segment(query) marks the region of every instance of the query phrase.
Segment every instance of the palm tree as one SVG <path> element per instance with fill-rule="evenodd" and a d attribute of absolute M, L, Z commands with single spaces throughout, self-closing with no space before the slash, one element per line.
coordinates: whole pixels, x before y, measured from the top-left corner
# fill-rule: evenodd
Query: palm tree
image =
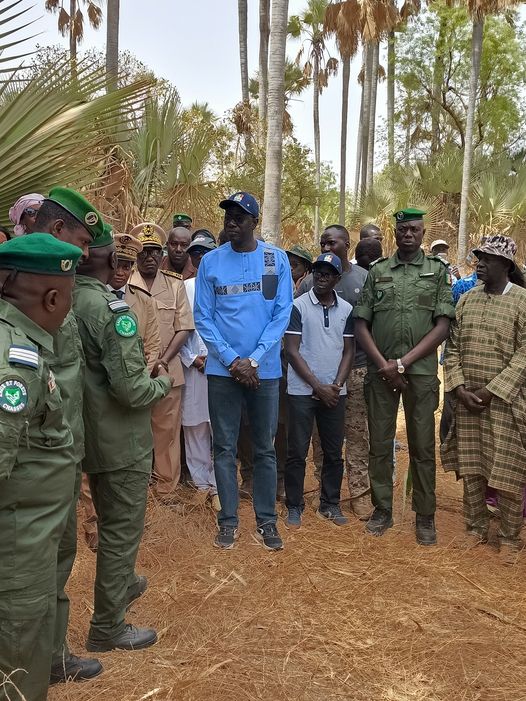
<path fill-rule="evenodd" d="M 280 237 L 281 202 L 282 156 L 284 98 L 284 76 L 288 15 L 288 0 L 272 0 L 270 44 L 268 72 L 268 116 L 264 197 L 262 217 L 262 234 L 265 239 L 275 244 L 279 243 Z"/>
<path fill-rule="evenodd" d="M 303 34 L 305 38 L 304 44 L 300 50 L 296 59 L 299 64 L 307 44 L 307 60 L 304 65 L 304 73 L 312 79 L 313 91 L 314 152 L 316 169 L 316 187 L 318 194 L 320 190 L 321 171 L 320 129 L 319 118 L 319 98 L 323 88 L 327 86 L 329 77 L 337 72 L 338 63 L 337 59 L 327 55 L 326 40 L 326 34 L 324 26 L 328 0 L 308 0 L 306 9 L 301 15 L 291 17 L 289 24 L 289 32 L 293 37 L 298 38 Z M 319 193 L 316 201 L 314 215 L 314 237 L 317 242 L 320 227 L 319 208 Z"/>
<path fill-rule="evenodd" d="M 112 89 L 116 88 L 119 65 L 118 53 L 119 51 L 119 24 L 120 0 L 107 0 L 107 32 L 106 55 L 106 69 L 108 85 L 108 89 Z"/>
<path fill-rule="evenodd" d="M 377 40 L 372 46 L 371 90 L 370 97 L 369 131 L 368 140 L 367 163 L 366 191 L 370 189 L 373 181 L 374 161 L 375 134 L 376 118 L 377 91 L 379 72 L 379 43 Z"/>
<path fill-rule="evenodd" d="M 471 65 L 468 103 L 466 119 L 464 157 L 463 168 L 457 254 L 459 263 L 463 263 L 466 257 L 468 240 L 468 215 L 471 172 L 474 146 L 473 141 L 473 132 L 474 120 L 477 102 L 478 84 L 481 63 L 485 15 L 495 13 L 519 4 L 518 0 L 487 0 L 486 4 L 476 0 L 467 0 L 467 6 L 472 18 L 472 34 Z"/>
<path fill-rule="evenodd" d="M 340 225 L 345 225 L 345 211 L 347 152 L 347 135 L 350 67 L 351 59 L 355 56 L 358 49 L 360 36 L 360 26 L 359 21 L 360 13 L 358 1 L 353 2 L 333 3 L 327 7 L 325 19 L 325 32 L 336 35 L 337 48 L 342 59 L 342 105 L 340 151 L 340 176 L 339 199 L 339 221 Z"/>
<path fill-rule="evenodd" d="M 388 151 L 388 164 L 390 168 L 394 168 L 395 156 L 395 72 L 396 69 L 395 36 L 394 30 L 389 32 L 388 37 L 387 70 L 387 129 Z"/>
<path fill-rule="evenodd" d="M 259 118 L 258 141 L 260 147 L 264 147 L 266 132 L 268 89 L 268 59 L 270 28 L 270 0 L 260 0 L 259 15 L 259 28 L 260 34 L 259 57 Z"/>
<path fill-rule="evenodd" d="M 248 61 L 248 42 L 247 35 L 248 9 L 247 0 L 238 0 L 238 25 L 239 41 L 240 63 L 242 98 L 242 109 L 246 119 L 251 120 L 247 117 L 250 113 L 249 92 Z M 250 150 L 251 129 L 245 130 L 245 145 L 246 155 Z"/>
<path fill-rule="evenodd" d="M 58 12 L 58 28 L 62 36 L 69 36 L 70 58 L 73 66 L 76 60 L 78 45 L 82 42 L 84 35 L 84 16 L 81 9 L 81 1 L 87 8 L 87 15 L 89 23 L 93 29 L 97 29 L 101 26 L 102 20 L 102 11 L 100 5 L 101 0 L 69 0 L 69 13 L 64 6 L 64 0 L 45 0 L 45 9 L 53 13 Z"/>

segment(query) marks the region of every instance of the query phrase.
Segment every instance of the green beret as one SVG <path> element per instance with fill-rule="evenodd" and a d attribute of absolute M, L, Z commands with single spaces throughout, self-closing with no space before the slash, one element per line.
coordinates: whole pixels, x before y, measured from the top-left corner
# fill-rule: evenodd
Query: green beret
<path fill-rule="evenodd" d="M 295 256 L 303 259 L 312 265 L 312 257 L 310 253 L 300 245 L 296 244 L 289 249 L 285 251 L 288 254 L 295 255 Z"/>
<path fill-rule="evenodd" d="M 399 210 L 393 214 L 397 222 L 404 222 L 418 220 L 422 220 L 426 212 L 422 210 L 414 208 L 406 208 L 408 209 Z"/>
<path fill-rule="evenodd" d="M 23 272 L 54 276 L 73 276 L 82 253 L 81 249 L 68 243 L 59 240 L 47 233 L 34 233 L 14 238 L 0 245 L 0 270 L 10 269 Z"/>
<path fill-rule="evenodd" d="M 88 246 L 89 249 L 104 247 L 110 245 L 114 242 L 114 237 L 112 228 L 109 224 L 105 223 L 103 225 L 103 231 L 101 235 L 96 237 Z"/>
<path fill-rule="evenodd" d="M 57 204 L 78 220 L 86 229 L 93 239 L 102 236 L 104 223 L 101 215 L 95 207 L 79 193 L 73 189 L 61 187 L 54 187 L 50 192 L 46 199 Z"/>
<path fill-rule="evenodd" d="M 185 222 L 191 224 L 193 220 L 190 216 L 184 213 L 176 213 L 173 217 L 173 225 L 174 227 L 181 223 Z"/>

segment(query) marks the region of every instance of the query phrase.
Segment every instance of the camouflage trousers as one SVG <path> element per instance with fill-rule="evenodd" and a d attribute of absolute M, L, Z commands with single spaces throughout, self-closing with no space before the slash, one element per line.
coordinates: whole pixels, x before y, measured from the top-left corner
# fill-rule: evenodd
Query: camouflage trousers
<path fill-rule="evenodd" d="M 347 476 L 350 495 L 352 499 L 356 498 L 368 492 L 370 488 L 368 472 L 369 448 L 369 438 L 367 416 L 367 407 L 364 394 L 364 381 L 367 371 L 367 367 L 353 369 L 347 381 L 347 388 L 348 392 L 346 401 L 345 424 L 345 468 Z M 320 474 L 323 457 L 317 429 L 315 424 L 312 437 L 313 455 L 316 476 Z"/>

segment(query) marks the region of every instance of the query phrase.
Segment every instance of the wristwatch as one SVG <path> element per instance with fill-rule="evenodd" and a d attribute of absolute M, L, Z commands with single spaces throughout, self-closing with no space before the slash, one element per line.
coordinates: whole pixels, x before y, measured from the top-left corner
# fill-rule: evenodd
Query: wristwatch
<path fill-rule="evenodd" d="M 401 359 L 397 359 L 396 361 L 397 365 L 397 370 L 399 374 L 404 374 L 405 372 L 405 368 L 401 361 Z"/>
<path fill-rule="evenodd" d="M 259 368 L 259 364 L 256 360 L 252 358 L 248 358 L 250 362 L 252 368 L 257 369 Z"/>

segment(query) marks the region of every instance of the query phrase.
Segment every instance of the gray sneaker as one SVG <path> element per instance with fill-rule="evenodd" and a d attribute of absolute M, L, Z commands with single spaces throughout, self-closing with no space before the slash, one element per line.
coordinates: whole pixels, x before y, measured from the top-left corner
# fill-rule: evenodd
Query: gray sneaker
<path fill-rule="evenodd" d="M 274 523 L 266 523 L 256 528 L 256 537 L 266 549 L 274 551 L 283 549 L 283 543 L 276 526 Z"/>
<path fill-rule="evenodd" d="M 218 532 L 214 540 L 214 547 L 222 549 L 232 549 L 239 535 L 237 527 L 226 525 L 223 526 L 219 526 Z"/>
<path fill-rule="evenodd" d="M 285 524 L 287 528 L 292 529 L 298 529 L 301 527 L 302 509 L 299 507 L 288 507 L 287 512 L 287 516 L 285 520 Z"/>
<path fill-rule="evenodd" d="M 337 526 L 341 526 L 348 525 L 349 521 L 343 514 L 339 505 L 327 505 L 319 508 L 316 512 L 316 515 L 322 520 L 327 521 L 333 525 Z"/>

